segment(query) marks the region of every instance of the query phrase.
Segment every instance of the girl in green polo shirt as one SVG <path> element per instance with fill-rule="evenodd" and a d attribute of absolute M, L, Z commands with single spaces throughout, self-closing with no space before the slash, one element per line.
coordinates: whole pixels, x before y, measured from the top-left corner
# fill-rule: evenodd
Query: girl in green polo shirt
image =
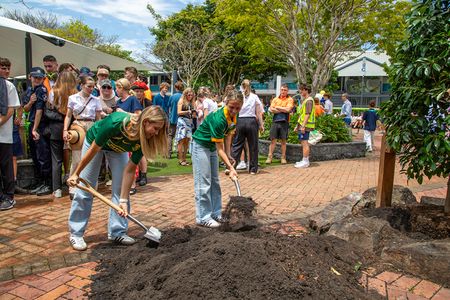
<path fill-rule="evenodd" d="M 123 209 L 125 213 L 119 215 L 115 210 L 110 209 L 108 228 L 108 239 L 127 245 L 133 244 L 135 240 L 127 235 L 128 224 L 127 219 L 122 217 L 130 210 L 129 193 L 132 184 L 135 179 L 135 168 L 143 156 L 150 159 L 161 153 L 167 153 L 167 142 L 166 133 L 168 122 L 165 112 L 158 105 L 145 108 L 140 114 L 131 114 L 124 112 L 116 112 L 111 114 L 104 119 L 95 123 L 87 132 L 82 151 L 82 158 L 75 172 L 67 181 L 70 187 L 76 186 L 79 177 L 83 178 L 92 186 L 96 186 L 104 154 L 109 161 L 112 174 L 112 201 Z M 75 250 L 85 250 L 87 246 L 83 238 L 92 208 L 92 195 L 77 188 L 72 203 L 69 218 L 70 242 Z M 132 153 L 131 158 L 128 158 L 128 152 Z"/>
<path fill-rule="evenodd" d="M 193 136 L 192 147 L 192 156 L 196 210 L 196 224 L 212 228 L 219 227 L 222 220 L 221 211 L 222 207 L 221 198 L 221 191 L 219 179 L 219 162 L 218 157 L 220 157 L 230 171 L 229 175 L 232 179 L 237 177 L 237 173 L 233 166 L 234 162 L 230 155 L 230 148 L 232 135 L 230 133 L 236 128 L 236 117 L 242 106 L 243 102 L 243 97 L 242 93 L 233 90 L 226 93 L 227 105 L 220 109 L 208 115 L 200 126 L 195 132 Z"/>

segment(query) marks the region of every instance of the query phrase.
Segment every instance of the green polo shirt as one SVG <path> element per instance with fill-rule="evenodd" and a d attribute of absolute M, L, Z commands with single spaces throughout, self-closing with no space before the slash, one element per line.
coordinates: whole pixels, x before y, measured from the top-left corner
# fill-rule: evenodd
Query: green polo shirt
<path fill-rule="evenodd" d="M 199 144 L 210 149 L 210 151 L 216 151 L 216 142 L 223 142 L 226 135 L 227 135 L 236 128 L 236 115 L 233 119 L 230 115 L 226 106 L 223 107 L 212 113 L 208 114 L 203 122 L 193 135 L 193 139 Z"/>
<path fill-rule="evenodd" d="M 135 141 L 129 140 L 124 131 L 124 119 L 126 124 L 128 124 L 130 119 L 130 114 L 123 112 L 114 112 L 103 119 L 94 123 L 94 125 L 87 131 L 86 138 L 90 145 L 95 139 L 95 143 L 101 147 L 102 149 L 119 153 L 128 152 L 132 152 L 131 160 L 134 164 L 138 164 L 142 157 L 143 156 L 139 140 Z"/>

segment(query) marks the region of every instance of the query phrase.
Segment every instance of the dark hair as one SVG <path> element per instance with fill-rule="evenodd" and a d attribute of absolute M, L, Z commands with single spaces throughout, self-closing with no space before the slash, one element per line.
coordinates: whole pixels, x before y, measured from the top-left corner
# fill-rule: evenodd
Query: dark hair
<path fill-rule="evenodd" d="M 327 92 L 323 95 L 324 97 L 327 96 L 330 100 L 331 98 L 331 94 Z"/>
<path fill-rule="evenodd" d="M 141 74 L 139 74 L 138 77 L 140 80 L 146 84 L 148 84 L 148 81 L 147 77 Z"/>
<path fill-rule="evenodd" d="M 52 55 L 46 55 L 45 57 L 44 55 L 43 62 L 57 62 L 56 58 Z"/>
<path fill-rule="evenodd" d="M 110 67 L 107 65 L 98 65 L 97 68 L 97 70 L 101 68 L 103 69 L 107 69 L 110 73 L 111 72 Z"/>
<path fill-rule="evenodd" d="M 372 108 L 376 106 L 376 101 L 375 100 L 371 100 L 369 103 L 369 107 L 373 107 Z"/>
<path fill-rule="evenodd" d="M 174 86 L 176 89 L 176 90 L 181 91 L 185 90 L 184 89 L 184 85 L 182 81 L 177 81 Z"/>
<path fill-rule="evenodd" d="M 59 67 L 58 69 L 58 73 L 62 73 L 62 72 L 66 71 L 66 69 L 70 68 L 74 70 L 77 74 L 79 74 L 79 70 L 75 67 L 73 63 L 62 63 Z"/>
<path fill-rule="evenodd" d="M 138 72 L 136 68 L 134 67 L 125 67 L 125 72 L 128 72 L 126 71 L 133 73 L 136 77 L 138 76 Z"/>
<path fill-rule="evenodd" d="M 289 91 L 288 84 L 283 84 L 282 83 L 281 88 L 287 88 Z"/>
<path fill-rule="evenodd" d="M 7 58 L 0 57 L 0 66 L 11 67 L 11 63 L 9 59 Z"/>
<path fill-rule="evenodd" d="M 311 87 L 309 85 L 305 84 L 300 84 L 299 89 L 300 90 L 307 90 L 309 94 L 310 92 L 311 94 Z"/>
<path fill-rule="evenodd" d="M 84 85 L 85 84 L 89 81 L 93 81 L 95 82 L 93 78 L 90 76 L 81 76 L 79 77 L 80 81 L 80 85 Z"/>

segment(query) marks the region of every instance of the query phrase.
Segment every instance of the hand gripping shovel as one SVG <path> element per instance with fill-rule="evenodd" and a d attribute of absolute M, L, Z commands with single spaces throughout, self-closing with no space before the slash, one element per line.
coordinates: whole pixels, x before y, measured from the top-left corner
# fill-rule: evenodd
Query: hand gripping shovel
<path fill-rule="evenodd" d="M 157 228 L 153 227 L 148 228 L 142 223 L 131 215 L 128 213 L 127 218 L 145 230 L 144 236 L 148 241 L 148 246 L 154 248 L 158 247 L 159 243 L 160 243 L 161 233 Z M 123 211 L 122 208 L 112 202 L 93 188 L 88 182 L 81 178 L 78 180 L 85 185 L 77 184 L 76 186 L 80 189 L 90 193 L 112 208 L 118 212 Z"/>

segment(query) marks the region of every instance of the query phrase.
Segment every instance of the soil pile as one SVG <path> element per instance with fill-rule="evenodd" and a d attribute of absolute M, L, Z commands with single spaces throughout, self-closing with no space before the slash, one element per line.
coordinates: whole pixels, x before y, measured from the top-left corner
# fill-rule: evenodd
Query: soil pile
<path fill-rule="evenodd" d="M 93 299 L 239 299 L 377 299 L 378 295 L 367 295 L 358 284 L 359 273 L 357 269 L 368 260 L 361 251 L 341 240 L 334 237 L 307 235 L 300 237 L 293 237 L 257 230 L 234 232 L 226 232 L 195 227 L 187 227 L 165 231 L 159 249 L 152 249 L 145 247 L 145 240 L 129 247 L 123 247 L 106 245 L 99 249 L 100 264 L 91 287 Z"/>

